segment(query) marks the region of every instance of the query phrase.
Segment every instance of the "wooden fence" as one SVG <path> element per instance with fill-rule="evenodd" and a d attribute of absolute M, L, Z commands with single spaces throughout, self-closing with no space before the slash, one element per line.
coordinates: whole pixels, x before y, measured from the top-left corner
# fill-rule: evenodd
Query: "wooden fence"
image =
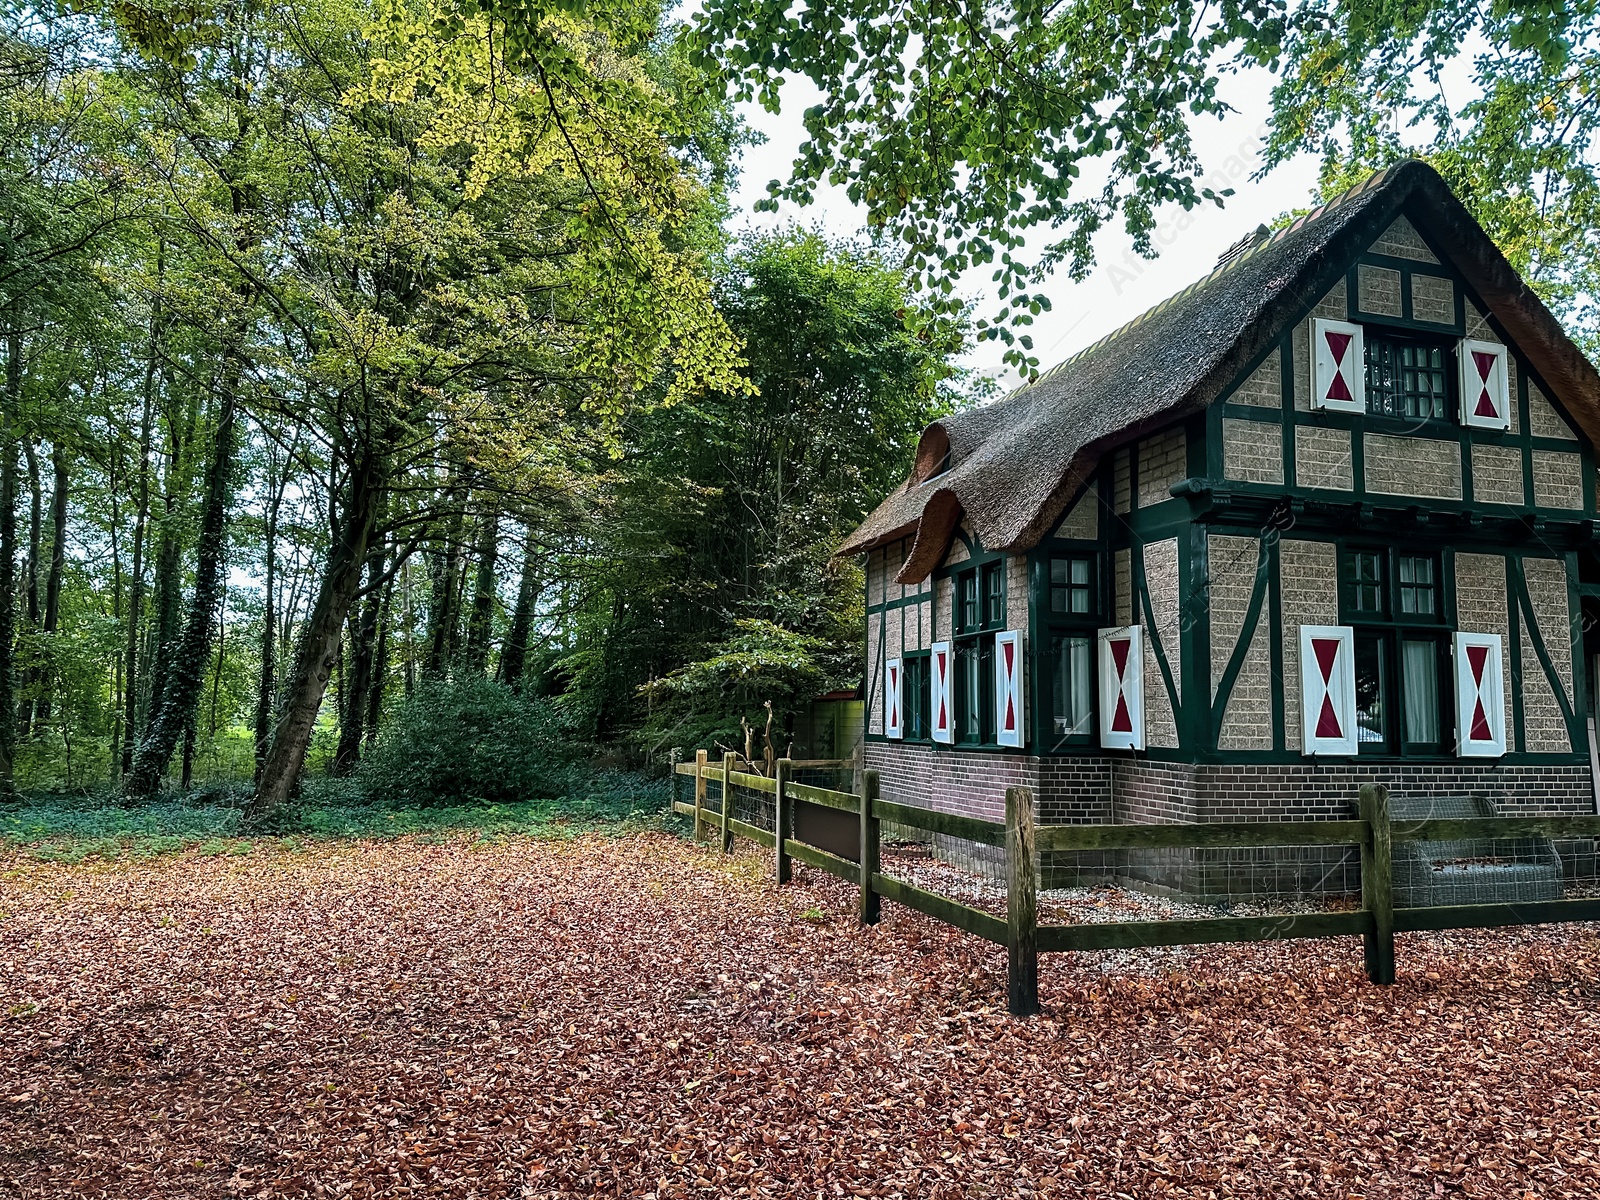
<path fill-rule="evenodd" d="M 715 824 L 725 853 L 738 835 L 775 850 L 777 881 L 788 883 L 793 860 L 833 874 L 859 888 L 858 917 L 862 924 L 878 923 L 881 899 L 888 899 L 1008 949 L 1008 1010 L 1020 1016 L 1038 1012 L 1037 954 L 1046 952 L 1361 935 L 1367 975 L 1376 984 L 1395 982 L 1395 933 L 1600 919 L 1600 898 L 1396 908 L 1392 859 L 1394 842 L 1600 837 L 1600 815 L 1434 819 L 1397 824 L 1390 819 L 1387 788 L 1373 783 L 1361 786 L 1358 819 L 1241 823 L 1097 825 L 1035 825 L 1031 789 L 1008 788 L 1004 824 L 881 800 L 876 771 L 857 771 L 854 792 L 792 782 L 793 762 L 779 759 L 773 777 L 740 770 L 733 754 L 714 766 L 702 750 L 695 761 L 675 766 L 673 808 L 694 818 L 695 839 Z M 1348 911 L 1052 925 L 1038 924 L 1037 854 L 1047 852 L 1309 847 L 1359 847 L 1362 907 Z M 881 872 L 880 824 L 885 823 L 998 848 L 1004 852 L 1007 900 L 1004 918 L 917 887 Z M 794 837 L 797 807 L 814 806 L 855 816 L 857 841 L 853 858 Z M 774 796 L 775 833 L 732 817 L 731 788 L 748 788 Z M 810 762 L 806 766 L 849 768 L 852 760 Z M 720 784 L 720 803 L 710 807 L 707 783 Z M 693 779 L 692 801 L 679 798 L 683 780 Z"/>

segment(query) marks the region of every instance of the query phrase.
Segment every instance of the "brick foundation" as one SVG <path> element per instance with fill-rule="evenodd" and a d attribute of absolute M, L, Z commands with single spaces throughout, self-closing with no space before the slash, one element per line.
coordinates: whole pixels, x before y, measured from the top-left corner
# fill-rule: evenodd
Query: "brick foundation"
<path fill-rule="evenodd" d="M 1034 789 L 1039 824 L 1206 822 L 1352 819 L 1356 814 L 1358 790 L 1363 782 L 1382 781 L 1399 797 L 1486 795 L 1504 815 L 1588 813 L 1596 809 L 1588 765 L 1566 762 L 1538 765 L 1279 763 L 1188 764 L 1106 755 L 1049 757 L 868 742 L 865 765 L 880 772 L 880 793 L 886 800 L 991 820 L 1003 821 L 1005 788 L 1022 785 Z M 1302 848 L 1047 855 L 1041 864 L 1044 886 L 1090 885 L 1116 879 L 1195 896 L 1218 897 L 1255 892 L 1346 894 L 1359 891 L 1357 853 L 1336 848 Z M 942 857 L 997 877 L 1001 860 L 995 849 L 940 836 L 934 843 Z"/>

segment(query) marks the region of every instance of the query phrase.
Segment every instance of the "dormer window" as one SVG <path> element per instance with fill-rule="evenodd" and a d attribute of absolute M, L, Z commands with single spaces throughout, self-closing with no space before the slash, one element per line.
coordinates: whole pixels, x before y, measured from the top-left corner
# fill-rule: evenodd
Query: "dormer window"
<path fill-rule="evenodd" d="M 1452 364 L 1450 349 L 1441 343 L 1397 337 L 1380 330 L 1368 329 L 1365 333 L 1365 403 L 1370 414 L 1408 420 L 1442 420 L 1446 417 L 1448 381 Z"/>

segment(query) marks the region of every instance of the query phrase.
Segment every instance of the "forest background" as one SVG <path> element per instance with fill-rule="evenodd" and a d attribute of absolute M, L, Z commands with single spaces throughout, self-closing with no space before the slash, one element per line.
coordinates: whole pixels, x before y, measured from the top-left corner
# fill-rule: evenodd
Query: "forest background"
<path fill-rule="evenodd" d="M 1597 23 L 1594 6 L 1081 4 L 974 11 L 860 0 L 801 18 L 788 4 L 725 0 L 678 19 L 651 4 L 491 5 L 375 0 L 6 7 L 0 43 L 0 797 L 16 811 L 171 803 L 228 807 L 250 822 L 276 821 L 306 797 L 418 807 L 646 793 L 671 749 L 739 745 L 772 705 L 779 753 L 790 721 L 818 694 L 859 688 L 863 577 L 831 548 L 903 474 L 920 428 L 952 407 L 987 401 L 998 387 L 957 367 L 972 338 L 996 339 L 1022 374 L 1039 367 L 1029 335 L 1051 272 L 1088 273 L 1096 231 L 1119 220 L 1146 253 L 1160 212 L 1222 202 L 1192 153 L 1192 122 L 1221 112 L 1217 78 L 1246 66 L 1276 73 L 1264 165 L 1312 150 L 1326 195 L 1403 154 L 1425 152 L 1580 338 L 1595 346 Z M 736 101 L 779 106 L 789 77 L 805 77 L 827 100 L 804 113 L 807 141 L 772 197 L 806 203 L 823 184 L 844 185 L 868 224 L 859 243 L 800 229 L 734 237 L 729 200 L 746 134 Z M 992 269 L 1000 311 L 973 311 L 959 283 Z M 1471 89 L 1451 105 L 1439 80 L 1465 59 Z"/>

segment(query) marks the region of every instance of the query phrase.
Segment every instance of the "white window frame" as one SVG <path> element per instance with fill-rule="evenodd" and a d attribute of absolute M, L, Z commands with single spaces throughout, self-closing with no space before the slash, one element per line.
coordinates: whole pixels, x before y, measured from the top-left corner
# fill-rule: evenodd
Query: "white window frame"
<path fill-rule="evenodd" d="M 1463 426 L 1504 431 L 1510 429 L 1509 372 L 1509 352 L 1507 347 L 1499 343 L 1475 339 L 1462 339 L 1457 351 L 1460 421 Z M 1480 383 L 1473 357 L 1474 352 L 1494 354 L 1496 362 L 1487 385 L 1491 399 L 1499 412 L 1495 417 L 1480 417 L 1474 413 Z"/>
<path fill-rule="evenodd" d="M 1100 702 L 1100 743 L 1103 748 L 1141 750 L 1145 748 L 1144 676 L 1144 638 L 1142 626 L 1136 625 L 1103 628 L 1098 631 Z M 1130 640 L 1123 675 L 1118 677 L 1111 643 L 1125 636 Z M 1131 731 L 1114 731 L 1112 727 L 1119 697 L 1127 701 Z"/>
<path fill-rule="evenodd" d="M 1359 724 L 1357 716 L 1354 657 L 1354 628 L 1349 626 L 1300 625 L 1300 647 L 1302 752 L 1306 756 L 1352 756 L 1359 754 Z M 1318 737 L 1316 732 L 1322 711 L 1324 695 L 1331 699 L 1344 737 Z M 1321 667 L 1316 657 L 1313 642 L 1335 640 L 1341 643 L 1335 655 L 1332 676 L 1324 683 Z"/>
<path fill-rule="evenodd" d="M 946 745 L 953 744 L 955 737 L 954 714 L 952 710 L 952 690 L 953 658 L 952 643 L 947 640 L 930 644 L 930 701 L 929 718 L 931 741 Z M 938 721 L 942 713 L 944 719 L 943 728 Z"/>
<path fill-rule="evenodd" d="M 1023 748 L 1026 743 L 1027 715 L 1024 706 L 1024 636 L 1021 630 L 1007 630 L 995 633 L 996 708 L 995 725 L 997 744 L 1010 748 Z M 1004 726 L 1008 703 L 1013 707 L 1014 729 L 1009 734 Z M 1008 645 L 1011 649 L 1009 675 L 1006 666 Z"/>
<path fill-rule="evenodd" d="M 1456 750 L 1460 757 L 1502 757 L 1506 752 L 1506 729 L 1503 640 L 1501 635 L 1458 631 L 1451 637 L 1455 682 L 1456 718 L 1457 729 Z M 1480 694 L 1484 704 L 1485 716 L 1492 736 L 1488 741 L 1470 739 L 1471 726 Z M 1473 680 L 1468 649 L 1478 647 L 1487 648 L 1482 688 Z"/>
<path fill-rule="evenodd" d="M 1312 387 L 1312 408 L 1328 411 L 1362 413 L 1366 411 L 1365 388 L 1364 331 L 1360 324 L 1326 318 L 1313 318 L 1311 331 Z M 1338 368 L 1325 335 L 1330 332 L 1352 335 L 1344 373 L 1352 399 L 1348 401 L 1330 400 L 1326 396 Z"/>

